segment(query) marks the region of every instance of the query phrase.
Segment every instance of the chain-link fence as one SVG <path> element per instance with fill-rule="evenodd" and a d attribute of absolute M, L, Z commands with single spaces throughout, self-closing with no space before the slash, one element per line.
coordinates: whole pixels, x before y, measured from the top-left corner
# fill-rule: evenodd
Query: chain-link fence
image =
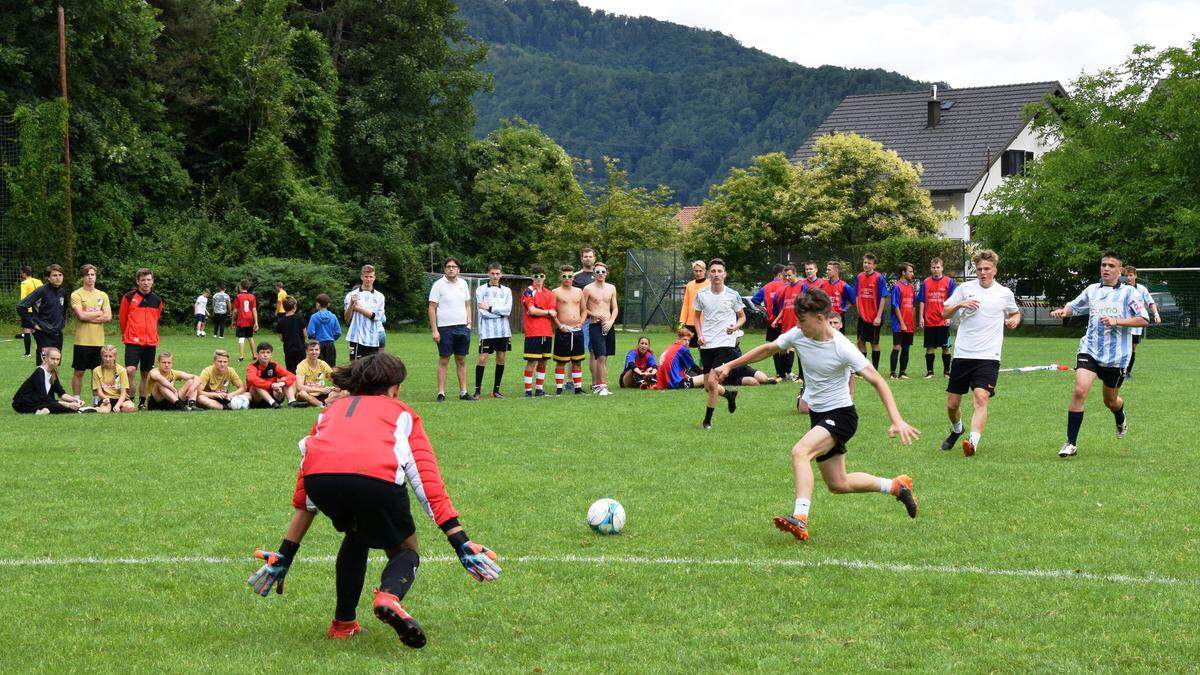
<path fill-rule="evenodd" d="M 12 202 L 7 179 L 7 167 L 15 166 L 18 160 L 17 131 L 15 119 L 11 116 L 0 116 L 0 297 L 6 300 L 11 295 L 15 295 L 21 261 L 18 260 L 10 225 L 10 214 Z"/>
<path fill-rule="evenodd" d="M 674 325 L 678 323 L 684 288 L 692 278 L 690 264 L 679 252 L 643 249 L 627 251 L 621 318 L 625 326 Z"/>

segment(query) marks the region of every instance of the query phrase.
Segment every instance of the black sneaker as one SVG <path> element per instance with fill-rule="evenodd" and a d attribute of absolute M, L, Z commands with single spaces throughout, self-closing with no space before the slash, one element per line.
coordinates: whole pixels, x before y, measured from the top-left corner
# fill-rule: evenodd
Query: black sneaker
<path fill-rule="evenodd" d="M 535 392 L 534 396 L 537 397 L 544 397 L 548 395 L 544 389 L 537 389 Z"/>
<path fill-rule="evenodd" d="M 577 395 L 585 395 L 585 391 L 581 388 L 575 388 L 574 390 L 574 394 Z"/>
<path fill-rule="evenodd" d="M 963 432 L 954 432 L 951 430 L 949 434 L 940 446 L 942 451 L 948 451 L 954 448 L 958 439 L 961 437 Z"/>
<path fill-rule="evenodd" d="M 288 407 L 296 409 L 301 408 L 305 408 L 310 406 L 310 404 L 304 401 L 297 400 L 293 400 L 288 403 Z"/>
<path fill-rule="evenodd" d="M 727 389 L 725 396 L 727 400 L 728 413 L 734 413 L 736 410 L 736 399 L 738 395 L 738 389 Z"/>
<path fill-rule="evenodd" d="M 702 429 L 705 430 L 709 430 L 712 428 L 712 424 L 708 422 L 702 422 Z"/>
<path fill-rule="evenodd" d="M 185 410 L 190 412 L 197 411 L 198 409 L 196 401 L 190 400 L 186 402 Z"/>
<path fill-rule="evenodd" d="M 505 398 L 499 390 L 495 390 L 491 393 L 490 397 L 494 399 L 503 399 Z"/>
<path fill-rule="evenodd" d="M 445 394 L 443 393 L 438 393 L 436 397 L 436 402 L 440 403 L 445 402 L 446 398 Z"/>
<path fill-rule="evenodd" d="M 475 401 L 479 400 L 477 396 L 474 397 L 466 392 L 461 392 L 458 400 L 467 401 Z"/>
<path fill-rule="evenodd" d="M 904 505 L 907 513 L 910 518 L 916 518 L 917 512 L 917 504 L 912 487 L 912 479 L 906 475 L 901 475 L 893 479 L 894 485 L 898 485 L 898 492 L 895 498 Z"/>

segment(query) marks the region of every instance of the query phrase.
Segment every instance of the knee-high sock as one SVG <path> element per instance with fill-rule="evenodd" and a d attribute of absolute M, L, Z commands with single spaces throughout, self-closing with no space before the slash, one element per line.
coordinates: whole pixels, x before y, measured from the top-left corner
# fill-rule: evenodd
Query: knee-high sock
<path fill-rule="evenodd" d="M 476 365 L 475 370 L 475 391 L 479 392 L 481 388 L 484 372 L 486 367 L 482 365 Z"/>
<path fill-rule="evenodd" d="M 926 353 L 925 358 L 927 373 L 933 373 L 935 356 L 933 353 Z"/>
<path fill-rule="evenodd" d="M 356 608 L 364 585 L 369 549 L 365 544 L 359 542 L 351 535 L 346 535 L 339 550 L 335 564 L 336 576 L 336 601 L 335 618 L 340 621 L 353 621 L 356 617 Z"/>
<path fill-rule="evenodd" d="M 28 357 L 31 353 L 31 334 L 27 333 L 22 334 L 24 346 L 24 354 Z"/>
<path fill-rule="evenodd" d="M 899 351 L 893 349 L 890 353 L 890 374 L 894 376 L 896 373 L 897 364 L 899 356 Z"/>
<path fill-rule="evenodd" d="M 910 345 L 902 345 L 900 355 L 900 374 L 906 374 L 910 356 Z"/>
<path fill-rule="evenodd" d="M 773 357 L 773 362 L 777 377 L 783 377 L 788 372 L 785 363 L 784 353 L 776 353 Z"/>
<path fill-rule="evenodd" d="M 555 384 L 556 390 L 561 392 L 564 387 L 565 373 L 565 364 L 560 363 L 555 366 L 554 372 Z"/>
<path fill-rule="evenodd" d="M 877 371 L 881 357 L 881 351 L 873 348 L 871 358 L 873 366 Z"/>
<path fill-rule="evenodd" d="M 576 362 L 573 367 L 571 375 L 573 386 L 576 390 L 582 389 L 582 367 L 580 363 Z"/>
<path fill-rule="evenodd" d="M 1068 411 L 1067 436 L 1067 440 L 1071 445 L 1076 445 L 1079 431 L 1082 425 L 1084 415 L 1083 411 L 1076 412 Z"/>
<path fill-rule="evenodd" d="M 499 390 L 502 378 L 504 372 L 505 366 L 504 364 L 497 364 L 495 369 L 494 376 L 494 390 Z"/>
<path fill-rule="evenodd" d="M 543 363 L 537 367 L 536 378 L 536 388 L 540 390 L 544 389 L 544 382 L 546 374 L 545 364 Z"/>
<path fill-rule="evenodd" d="M 951 355 L 947 352 L 942 352 L 942 359 L 943 369 L 944 373 L 948 374 L 951 369 Z"/>
<path fill-rule="evenodd" d="M 1136 350 L 1131 354 L 1129 363 L 1126 369 L 1126 374 L 1131 374 L 1134 367 L 1134 363 L 1136 358 Z"/>
<path fill-rule="evenodd" d="M 526 392 L 532 391 L 533 387 L 533 369 L 527 367 L 524 371 L 524 388 Z"/>
<path fill-rule="evenodd" d="M 793 361 L 795 356 L 792 352 L 788 352 L 783 355 L 785 367 L 785 373 L 789 373 L 792 371 Z"/>
<path fill-rule="evenodd" d="M 397 553 L 391 557 L 382 572 L 380 588 L 385 591 L 403 599 L 414 582 L 419 564 L 419 555 L 414 549 L 403 548 Z"/>

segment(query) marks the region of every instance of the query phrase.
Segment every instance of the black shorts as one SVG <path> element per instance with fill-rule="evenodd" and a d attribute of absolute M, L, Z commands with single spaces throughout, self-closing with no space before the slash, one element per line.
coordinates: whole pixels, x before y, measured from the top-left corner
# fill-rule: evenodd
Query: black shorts
<path fill-rule="evenodd" d="M 205 323 L 206 321 L 206 315 L 204 314 L 195 314 L 195 321 L 198 323 Z"/>
<path fill-rule="evenodd" d="M 33 329 L 34 325 L 31 313 L 24 311 L 18 311 L 20 323 L 20 327 L 23 329 Z"/>
<path fill-rule="evenodd" d="M 125 344 L 125 367 L 137 366 L 139 371 L 143 373 L 147 373 L 155 367 L 156 355 L 157 346 L 151 346 L 132 344 Z"/>
<path fill-rule="evenodd" d="M 235 332 L 235 336 L 238 338 L 253 338 L 254 334 L 254 330 L 253 326 L 237 326 Z"/>
<path fill-rule="evenodd" d="M 924 329 L 924 347 L 927 349 L 949 347 L 950 339 L 950 330 L 948 325 L 934 327 L 926 326 Z"/>
<path fill-rule="evenodd" d="M 901 332 L 893 332 L 893 346 L 910 346 L 913 344 L 914 334 L 910 332 L 899 331 Z"/>
<path fill-rule="evenodd" d="M 333 523 L 335 528 L 372 548 L 390 549 L 399 545 L 416 532 L 410 509 L 406 486 L 358 474 L 318 474 L 303 477 L 304 487 L 308 497 Z"/>
<path fill-rule="evenodd" d="M 556 362 L 582 361 L 585 357 L 584 335 L 582 330 L 568 333 L 556 331 L 554 339 L 553 352 L 553 357 Z"/>
<path fill-rule="evenodd" d="M 741 355 L 739 349 L 735 346 L 725 346 L 727 347 L 703 348 L 699 349 L 701 360 L 701 365 L 702 373 L 706 374 L 716 367 L 723 365 L 737 358 Z"/>
<path fill-rule="evenodd" d="M 76 371 L 90 371 L 101 365 L 101 346 L 91 346 L 75 345 L 73 348 L 72 369 Z"/>
<path fill-rule="evenodd" d="M 742 384 L 742 379 L 748 377 L 753 378 L 758 371 L 754 368 L 748 365 L 743 365 L 735 368 L 730 371 L 729 375 L 725 381 L 725 384 L 736 386 Z"/>
<path fill-rule="evenodd" d="M 352 361 L 381 351 L 381 347 L 377 346 L 368 346 L 353 342 L 348 342 L 349 361 Z"/>
<path fill-rule="evenodd" d="M 819 426 L 827 430 L 834 439 L 835 445 L 831 450 L 815 458 L 817 462 L 825 461 L 838 455 L 846 453 L 846 444 L 856 433 L 858 421 L 858 416 L 854 405 L 823 412 L 816 412 L 810 411 L 810 429 Z"/>
<path fill-rule="evenodd" d="M 471 339 L 471 330 L 464 324 L 458 325 L 438 326 L 439 337 L 438 348 L 440 358 L 445 358 L 452 355 L 459 356 L 466 356 L 469 352 L 469 347 Z"/>
<path fill-rule="evenodd" d="M 999 367 L 999 361 L 995 360 L 973 359 L 965 359 L 953 358 L 951 365 L 950 376 L 947 388 L 948 393 L 962 395 L 979 388 L 987 389 L 990 398 L 995 395 L 995 387 L 998 379 Z"/>
<path fill-rule="evenodd" d="M 146 410 L 150 411 L 154 410 L 163 411 L 175 411 L 181 409 L 182 399 L 173 403 L 164 399 L 156 399 L 152 396 L 148 396 L 146 400 Z"/>
<path fill-rule="evenodd" d="M 688 324 L 684 324 L 684 327 L 688 329 L 691 333 L 691 336 L 689 340 L 689 347 L 694 349 L 699 347 L 698 339 L 699 335 L 698 329 L 693 325 Z"/>
<path fill-rule="evenodd" d="M 860 341 L 867 343 L 878 344 L 880 340 L 881 325 L 877 326 L 870 322 L 864 321 L 860 316 L 857 325 L 857 336 Z"/>
<path fill-rule="evenodd" d="M 548 336 L 540 337 L 525 337 L 524 342 L 524 357 L 529 360 L 542 360 L 550 357 L 552 353 L 552 338 Z"/>
<path fill-rule="evenodd" d="M 1122 386 L 1124 377 L 1124 370 L 1118 367 L 1108 367 L 1099 365 L 1092 355 L 1085 353 L 1079 353 L 1077 356 L 1076 369 L 1095 372 L 1106 387 L 1114 389 L 1118 389 Z"/>
<path fill-rule="evenodd" d="M 605 357 L 614 355 L 616 350 L 615 343 L 615 330 L 610 330 L 606 335 L 603 331 L 603 324 L 598 322 L 594 322 L 589 324 L 588 328 L 589 332 L 589 346 L 591 354 L 596 357 Z"/>
<path fill-rule="evenodd" d="M 507 352 L 512 351 L 511 338 L 504 337 L 496 338 L 481 339 L 479 345 L 478 351 L 482 354 L 488 354 L 500 352 Z"/>
<path fill-rule="evenodd" d="M 1132 342 L 1135 346 L 1141 342 L 1143 336 L 1142 335 L 1134 334 L 1132 337 Z"/>

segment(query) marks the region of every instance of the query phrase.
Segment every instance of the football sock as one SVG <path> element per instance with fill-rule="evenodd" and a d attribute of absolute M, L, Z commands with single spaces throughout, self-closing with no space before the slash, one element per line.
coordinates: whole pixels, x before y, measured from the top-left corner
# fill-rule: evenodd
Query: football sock
<path fill-rule="evenodd" d="M 811 503 L 811 499 L 801 498 L 796 498 L 793 515 L 798 517 L 803 516 L 806 518 L 808 516 Z"/>
<path fill-rule="evenodd" d="M 873 366 L 877 371 L 878 369 L 881 357 L 881 351 L 873 348 L 871 358 Z"/>
<path fill-rule="evenodd" d="M 951 429 L 953 433 L 958 434 L 962 434 L 964 430 L 962 420 L 961 418 L 952 425 Z"/>
<path fill-rule="evenodd" d="M 494 390 L 499 391 L 505 367 L 505 364 L 497 364 L 494 374 Z"/>
<path fill-rule="evenodd" d="M 478 394 L 481 389 L 482 382 L 485 369 L 485 366 L 481 365 L 476 365 L 475 370 L 475 392 Z"/>
<path fill-rule="evenodd" d="M 524 370 L 523 380 L 525 391 L 531 391 L 533 387 L 533 370 L 528 368 Z"/>
<path fill-rule="evenodd" d="M 343 540 L 336 559 L 335 568 L 336 572 L 335 581 L 336 595 L 335 618 L 340 621 L 353 621 L 356 617 L 356 608 L 364 585 L 369 549 L 365 544 L 360 543 L 351 535 L 347 535 Z"/>
<path fill-rule="evenodd" d="M 1077 445 L 1077 439 L 1080 428 L 1081 428 L 1084 415 L 1083 411 L 1076 412 L 1068 411 L 1067 434 L 1067 441 L 1072 445 Z"/>
<path fill-rule="evenodd" d="M 892 489 L 893 482 L 891 479 L 883 478 L 879 478 L 879 491 L 884 494 L 890 494 Z"/>
<path fill-rule="evenodd" d="M 712 419 L 714 412 L 714 407 L 706 407 L 706 411 L 704 420 L 704 424 L 708 425 L 711 424 Z"/>
<path fill-rule="evenodd" d="M 1126 374 L 1131 374 L 1133 369 L 1136 356 L 1136 350 L 1131 354 L 1129 363 L 1126 369 Z"/>
<path fill-rule="evenodd" d="M 906 374 L 910 355 L 910 345 L 902 345 L 900 355 L 900 374 L 902 375 Z"/>
<path fill-rule="evenodd" d="M 890 374 L 894 377 L 896 374 L 897 364 L 899 357 L 899 351 L 894 350 L 890 352 Z"/>
<path fill-rule="evenodd" d="M 545 372 L 545 367 L 546 366 L 542 365 L 538 367 L 536 374 L 536 387 L 539 391 L 544 389 Z"/>
<path fill-rule="evenodd" d="M 738 391 L 735 389 L 731 389 L 727 388 L 725 392 L 721 396 L 727 399 L 728 412 L 733 414 L 736 410 L 736 399 Z"/>
<path fill-rule="evenodd" d="M 419 556 L 417 551 L 409 548 L 402 548 L 398 553 L 390 557 L 381 574 L 381 581 L 380 588 L 385 591 L 403 599 L 414 582 L 419 564 Z"/>
<path fill-rule="evenodd" d="M 926 353 L 925 357 L 926 367 L 927 373 L 933 373 L 935 355 L 932 353 Z"/>
<path fill-rule="evenodd" d="M 773 361 L 777 377 L 783 378 L 787 372 L 784 358 L 782 354 L 777 353 L 773 357 Z"/>
<path fill-rule="evenodd" d="M 978 447 L 981 436 L 981 434 L 977 432 L 969 432 L 968 439 L 972 446 Z"/>
<path fill-rule="evenodd" d="M 942 357 L 943 371 L 945 374 L 949 374 L 951 370 L 951 356 L 949 353 L 943 352 Z"/>
<path fill-rule="evenodd" d="M 1115 419 L 1117 425 L 1121 425 L 1125 423 L 1125 417 L 1124 408 L 1123 406 L 1118 410 L 1113 412 Z"/>
<path fill-rule="evenodd" d="M 795 355 L 791 352 L 787 352 L 782 355 L 784 366 L 784 373 L 791 373 L 794 359 Z"/>
<path fill-rule="evenodd" d="M 561 393 L 564 387 L 565 371 L 564 366 L 560 365 L 555 367 L 554 372 L 555 384 L 556 392 Z"/>
<path fill-rule="evenodd" d="M 576 390 L 582 389 L 582 370 L 580 369 L 578 370 L 574 370 L 571 375 L 573 386 Z"/>
<path fill-rule="evenodd" d="M 31 353 L 31 334 L 27 333 L 23 333 L 22 335 L 24 346 L 24 354 L 28 357 Z"/>

